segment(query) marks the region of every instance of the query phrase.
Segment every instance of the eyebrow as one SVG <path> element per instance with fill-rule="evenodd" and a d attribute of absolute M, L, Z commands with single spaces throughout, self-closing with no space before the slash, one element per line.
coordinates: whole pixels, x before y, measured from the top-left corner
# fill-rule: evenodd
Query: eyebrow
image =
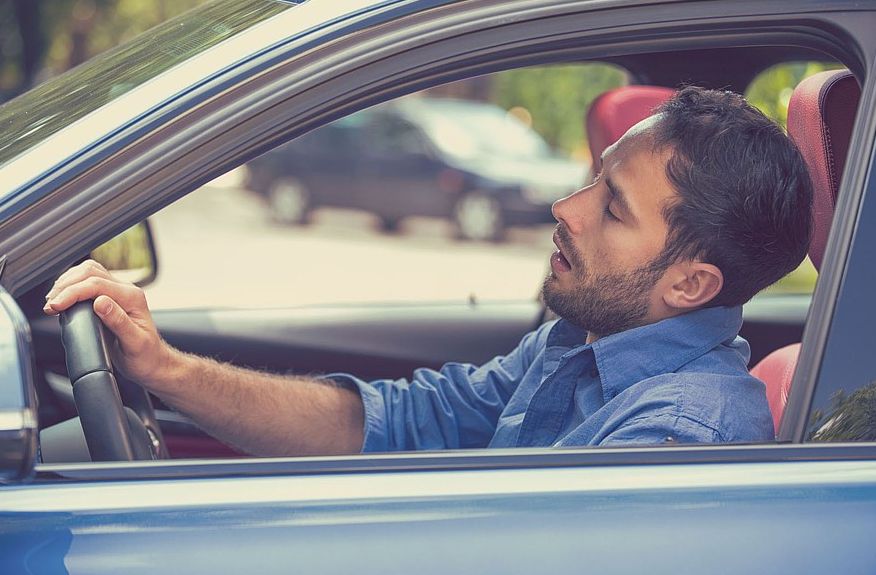
<path fill-rule="evenodd" d="M 612 197 L 612 199 L 620 208 L 632 221 L 634 223 L 638 221 L 637 217 L 631 208 L 626 195 L 616 184 L 607 174 L 604 180 L 607 188 Z"/>

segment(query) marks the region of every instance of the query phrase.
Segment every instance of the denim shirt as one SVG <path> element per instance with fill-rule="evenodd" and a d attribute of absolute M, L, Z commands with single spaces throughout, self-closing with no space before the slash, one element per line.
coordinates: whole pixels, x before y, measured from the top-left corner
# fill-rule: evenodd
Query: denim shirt
<path fill-rule="evenodd" d="M 585 343 L 588 332 L 564 320 L 549 322 L 525 336 L 515 350 L 479 366 L 463 363 L 446 363 L 439 371 L 418 368 L 410 379 L 363 381 L 347 374 L 332 374 L 326 377 L 358 387 L 365 409 L 364 452 L 458 448 L 656 444 L 667 442 L 693 443 L 773 441 L 774 430 L 763 383 L 748 374 L 749 345 L 737 335 L 742 322 L 741 307 L 718 307 L 699 310 Z"/>

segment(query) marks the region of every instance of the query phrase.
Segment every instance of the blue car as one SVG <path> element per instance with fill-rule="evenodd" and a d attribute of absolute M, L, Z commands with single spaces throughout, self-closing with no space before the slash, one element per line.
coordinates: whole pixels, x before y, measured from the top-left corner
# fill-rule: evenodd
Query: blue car
<path fill-rule="evenodd" d="M 797 0 L 713 2 L 511 0 L 507 1 L 375 0 L 324 1 L 222 0 L 203 6 L 0 107 L 0 573 L 549 573 L 868 573 L 876 570 L 876 337 L 874 250 L 876 246 L 876 92 L 876 4 L 839 0 L 826 4 Z M 58 275 L 113 238 L 213 179 L 297 137 L 373 106 L 438 84 L 537 63 L 605 62 L 624 69 L 633 86 L 676 87 L 684 81 L 743 92 L 759 73 L 777 63 L 827 60 L 843 70 L 823 73 L 814 93 L 794 92 L 807 103 L 802 146 L 821 194 L 812 249 L 821 271 L 814 295 L 760 297 L 746 307 L 743 334 L 752 344 L 752 368 L 766 382 L 776 424 L 776 441 L 754 444 L 605 448 L 479 450 L 290 458 L 248 458 L 221 445 L 120 377 L 116 391 L 94 322 L 69 315 L 64 327 L 42 313 L 45 292 Z M 546 317 L 540 302 L 461 303 L 312 308 L 166 310 L 153 314 L 164 338 L 181 349 L 276 372 L 353 372 L 365 378 L 399 376 L 450 360 L 480 362 L 507 351 Z M 158 264 L 148 228 L 138 228 L 154 273 Z M 100 391 L 86 398 L 85 379 Z"/>

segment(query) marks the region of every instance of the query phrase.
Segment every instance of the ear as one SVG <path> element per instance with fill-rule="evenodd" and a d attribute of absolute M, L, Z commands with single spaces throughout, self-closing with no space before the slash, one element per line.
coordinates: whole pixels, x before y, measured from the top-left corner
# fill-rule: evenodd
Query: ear
<path fill-rule="evenodd" d="M 686 311 L 703 306 L 716 297 L 723 287 L 723 275 L 719 268 L 711 264 L 695 261 L 687 261 L 674 264 L 671 271 L 672 283 L 663 296 L 664 303 L 671 308 L 681 311 Z"/>

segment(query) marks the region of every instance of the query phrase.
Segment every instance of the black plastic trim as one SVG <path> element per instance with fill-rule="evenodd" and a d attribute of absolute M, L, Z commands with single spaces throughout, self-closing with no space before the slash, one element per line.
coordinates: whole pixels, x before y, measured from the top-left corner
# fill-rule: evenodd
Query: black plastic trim
<path fill-rule="evenodd" d="M 534 469 L 580 467 L 603 467 L 647 465 L 733 464 L 746 463 L 841 461 L 876 461 L 876 443 L 861 444 L 741 445 L 650 447 L 618 449 L 614 448 L 568 449 L 526 449 L 407 453 L 367 455 L 352 457 L 322 457 L 263 459 L 164 461 L 141 463 L 71 464 L 39 465 L 35 481 L 109 481 L 172 478 L 212 478 L 302 475 L 357 474 L 392 472 L 420 472 L 466 470 Z"/>

